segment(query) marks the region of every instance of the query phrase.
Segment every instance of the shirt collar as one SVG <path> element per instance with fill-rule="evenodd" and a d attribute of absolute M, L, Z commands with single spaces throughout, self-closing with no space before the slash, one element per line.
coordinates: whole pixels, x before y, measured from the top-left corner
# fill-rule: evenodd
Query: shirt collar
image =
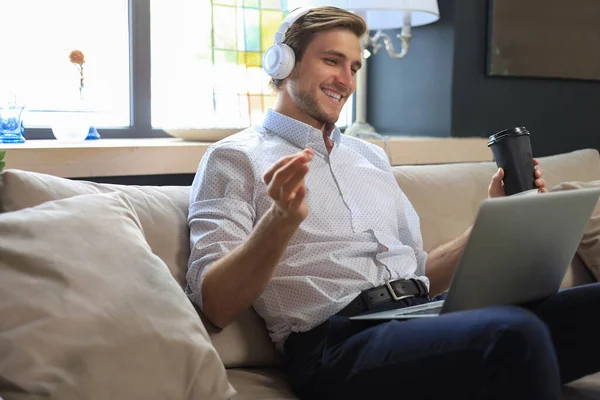
<path fill-rule="evenodd" d="M 281 137 L 294 145 L 300 149 L 309 148 L 327 155 L 327 150 L 324 143 L 322 131 L 302 122 L 277 112 L 271 109 L 267 109 L 264 116 L 263 123 L 263 127 Z M 338 127 L 334 126 L 329 138 L 334 142 L 334 148 L 338 145 L 341 137 L 341 133 Z"/>

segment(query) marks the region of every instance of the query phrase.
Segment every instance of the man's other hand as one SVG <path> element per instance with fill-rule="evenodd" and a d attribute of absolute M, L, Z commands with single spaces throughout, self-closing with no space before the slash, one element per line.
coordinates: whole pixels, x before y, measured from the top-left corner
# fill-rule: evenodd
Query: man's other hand
<path fill-rule="evenodd" d="M 503 182 L 504 172 L 502 168 L 499 168 L 492 178 L 491 182 L 488 188 L 488 197 L 491 198 L 506 196 Z M 538 189 L 538 193 L 545 193 L 549 191 L 545 187 L 546 183 L 542 177 L 543 173 L 543 170 L 539 168 L 539 161 L 534 158 L 533 160 L 535 172 L 535 184 Z"/>

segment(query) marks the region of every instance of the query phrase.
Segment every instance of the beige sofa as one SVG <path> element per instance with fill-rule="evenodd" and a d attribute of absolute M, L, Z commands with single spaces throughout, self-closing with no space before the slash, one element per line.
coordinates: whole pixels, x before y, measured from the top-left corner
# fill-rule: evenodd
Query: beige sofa
<path fill-rule="evenodd" d="M 20 171 L 8 170 L 0 175 L 0 212 L 16 212 L 51 201 L 86 194 L 118 192 L 126 194 L 138 218 L 149 246 L 179 284 L 183 286 L 189 251 L 186 219 L 189 187 L 164 187 L 122 186 L 70 180 Z M 420 215 L 425 247 L 429 250 L 459 235 L 471 224 L 480 203 L 487 196 L 487 187 L 495 169 L 493 162 L 419 166 L 395 166 L 394 172 L 398 182 Z M 281 368 L 281 356 L 275 351 L 261 320 L 253 310 L 247 310 L 225 329 L 219 330 L 203 319 L 202 335 L 208 333 L 211 347 L 219 357 L 219 366 L 212 361 L 214 373 L 210 379 L 217 382 L 221 372 L 226 373 L 226 378 L 236 392 L 234 399 L 294 399 Z M 600 159 L 598 151 L 589 149 L 539 159 L 549 188 L 566 181 L 600 181 Z M 600 374 L 582 379 L 564 388 L 564 397 L 570 399 L 600 399 Z M 589 282 L 594 278 L 583 266 L 582 261 L 576 257 L 564 280 L 564 287 Z M 229 396 L 234 392 L 224 386 L 211 392 L 214 398 Z M 3 389 L 2 363 L 0 359 L 0 397 Z M 0 328 L 0 358 L 2 354 L 2 332 Z M 189 379 L 203 379 L 201 375 L 192 375 Z M 0 239 L 2 234 L 2 214 L 0 214 Z M 78 235 L 87 235 L 83 229 Z M 34 398 L 13 396 L 9 398 Z"/>

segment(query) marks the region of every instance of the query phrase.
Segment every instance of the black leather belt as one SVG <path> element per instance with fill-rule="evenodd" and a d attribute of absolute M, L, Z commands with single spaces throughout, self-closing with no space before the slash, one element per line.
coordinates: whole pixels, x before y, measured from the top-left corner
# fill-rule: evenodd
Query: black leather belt
<path fill-rule="evenodd" d="M 426 286 L 420 279 L 397 279 L 386 282 L 384 285 L 365 290 L 343 309 L 335 315 L 350 317 L 368 310 L 372 310 L 378 306 L 394 301 L 415 297 L 424 297 L 429 298 L 429 294 Z"/>

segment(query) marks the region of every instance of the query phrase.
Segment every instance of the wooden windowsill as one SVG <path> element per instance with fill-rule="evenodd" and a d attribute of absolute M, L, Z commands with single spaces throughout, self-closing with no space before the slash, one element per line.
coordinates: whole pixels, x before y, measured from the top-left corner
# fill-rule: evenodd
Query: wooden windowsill
<path fill-rule="evenodd" d="M 86 177 L 179 174 L 195 173 L 200 161 L 211 142 L 190 142 L 175 138 L 153 138 L 151 139 L 104 139 L 74 143 L 66 143 L 53 140 L 30 140 L 23 144 L 5 145 L 0 144 L 0 151 L 6 151 L 6 168 L 19 169 L 49 174 L 64 177 Z M 393 165 L 433 164 L 457 162 L 492 161 L 492 155 L 487 147 L 487 138 L 441 138 L 419 137 L 389 137 L 387 144 Z M 384 141 L 374 139 L 373 144 L 385 148 Z"/>

